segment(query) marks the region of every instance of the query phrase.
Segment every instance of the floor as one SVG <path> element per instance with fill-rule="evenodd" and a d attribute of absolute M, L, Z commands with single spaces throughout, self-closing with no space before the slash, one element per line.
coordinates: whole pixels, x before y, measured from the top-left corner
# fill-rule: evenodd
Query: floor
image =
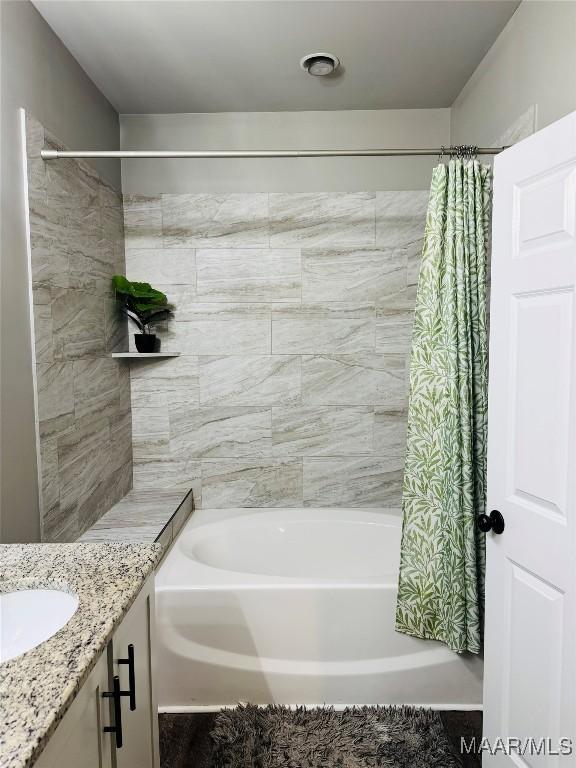
<path fill-rule="evenodd" d="M 186 715 L 180 714 L 160 714 L 160 738 L 161 768 L 212 768 L 212 749 L 210 734 L 216 715 L 215 713 Z M 480 741 L 482 730 L 482 713 L 478 711 L 467 712 L 457 711 L 446 711 L 441 713 L 443 725 L 456 754 L 460 755 L 460 740 L 462 736 L 469 740 L 473 735 Z M 481 768 L 481 757 L 474 755 L 461 755 L 463 768 Z"/>

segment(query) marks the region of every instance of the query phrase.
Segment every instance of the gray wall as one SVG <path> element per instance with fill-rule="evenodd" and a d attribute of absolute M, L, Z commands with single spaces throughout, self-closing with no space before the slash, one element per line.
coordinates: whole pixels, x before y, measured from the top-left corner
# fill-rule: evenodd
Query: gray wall
<path fill-rule="evenodd" d="M 123 149 L 276 149 L 398 147 L 435 147 L 450 143 L 449 127 L 450 109 L 416 109 L 412 110 L 389 110 L 296 112 L 129 115 L 121 115 L 121 141 Z M 343 158 L 176 160 L 123 160 L 122 179 L 124 193 L 146 194 L 200 192 L 273 192 L 393 190 L 427 189 L 435 158 L 413 158 Z"/>
<path fill-rule="evenodd" d="M 1 467 L 0 538 L 3 542 L 39 540 L 40 528 L 37 485 L 29 295 L 27 263 L 22 146 L 18 109 L 23 106 L 70 146 L 88 146 L 105 149 L 119 146 L 118 116 L 28 0 L 6 0 L 0 4 L 1 48 L 1 210 L 2 223 L 1 244 L 1 379 Z M 102 176 L 118 187 L 120 178 L 118 164 L 111 161 L 100 165 Z"/>
<path fill-rule="evenodd" d="M 163 350 L 182 353 L 178 358 L 139 363 L 131 367 L 135 488 L 194 487 L 196 503 L 208 508 L 302 506 L 378 507 L 396 509 L 400 506 L 406 420 L 407 365 L 415 291 L 428 191 L 337 193 L 199 193 L 124 197 L 127 277 L 149 281 L 161 288 L 176 305 L 175 317 L 161 330 Z"/>
<path fill-rule="evenodd" d="M 532 130 L 538 130 L 576 109 L 576 4 L 575 0 L 542 2 L 524 0 L 455 101 L 452 108 L 451 129 L 453 143 L 472 143 L 490 146 L 502 136 L 506 136 L 510 128 L 523 115 L 530 118 L 530 111 L 535 112 Z"/>
<path fill-rule="evenodd" d="M 69 159 L 46 164 L 38 157 L 42 148 L 67 149 L 32 116 L 27 116 L 26 123 L 33 313 L 35 337 L 34 350 L 37 392 L 41 489 L 41 541 L 74 541 L 132 488 L 132 442 L 129 371 L 125 361 L 111 358 L 109 353 L 127 349 L 126 321 L 120 314 L 111 283 L 112 275 L 125 273 L 122 197 L 85 162 Z"/>

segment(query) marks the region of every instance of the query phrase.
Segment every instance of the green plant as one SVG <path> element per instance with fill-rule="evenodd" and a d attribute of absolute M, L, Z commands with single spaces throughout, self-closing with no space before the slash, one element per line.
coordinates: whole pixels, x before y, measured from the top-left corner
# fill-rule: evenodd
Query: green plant
<path fill-rule="evenodd" d="M 165 294 L 153 288 L 149 283 L 129 281 L 124 275 L 114 275 L 112 281 L 117 297 L 122 303 L 122 310 L 137 326 L 143 334 L 150 333 L 149 326 L 151 322 L 165 319 L 172 314 L 173 306 L 169 303 Z"/>

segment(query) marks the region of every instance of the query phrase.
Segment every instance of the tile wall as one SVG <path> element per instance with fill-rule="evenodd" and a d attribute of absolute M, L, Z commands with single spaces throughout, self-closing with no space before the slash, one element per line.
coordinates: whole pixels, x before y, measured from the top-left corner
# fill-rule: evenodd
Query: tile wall
<path fill-rule="evenodd" d="M 285 506 L 400 507 L 405 445 L 407 370 L 412 318 L 428 191 L 397 192 L 128 195 L 124 200 L 127 277 L 148 281 L 164 291 L 177 307 L 173 320 L 159 328 L 164 351 L 181 352 L 180 358 L 137 363 L 131 367 L 134 471 L 135 488 L 194 487 L 197 504 L 208 508 Z"/>
<path fill-rule="evenodd" d="M 68 159 L 44 164 L 39 154 L 44 145 L 55 148 L 62 146 L 36 121 L 28 115 L 26 125 L 32 285 L 40 455 L 42 535 L 44 541 L 73 541 L 132 488 L 132 450 L 129 371 L 126 364 L 110 358 L 109 352 L 127 347 L 125 322 L 120 318 L 111 288 L 111 275 L 125 271 L 122 200 L 120 196 L 97 176 L 87 164 Z"/>

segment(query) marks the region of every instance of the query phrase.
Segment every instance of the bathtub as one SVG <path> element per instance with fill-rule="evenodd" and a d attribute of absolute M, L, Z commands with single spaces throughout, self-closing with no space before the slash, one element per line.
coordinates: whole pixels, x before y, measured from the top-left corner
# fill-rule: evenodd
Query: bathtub
<path fill-rule="evenodd" d="M 160 712 L 204 711 L 244 701 L 261 704 L 270 703 L 342 706 L 356 704 L 419 704 L 442 708 L 480 708 L 482 699 L 482 661 L 476 657 L 456 655 L 439 643 L 404 636 L 393 630 L 401 528 L 400 517 L 379 510 L 327 509 L 198 510 L 190 519 L 160 567 L 156 580 L 158 684 Z"/>

